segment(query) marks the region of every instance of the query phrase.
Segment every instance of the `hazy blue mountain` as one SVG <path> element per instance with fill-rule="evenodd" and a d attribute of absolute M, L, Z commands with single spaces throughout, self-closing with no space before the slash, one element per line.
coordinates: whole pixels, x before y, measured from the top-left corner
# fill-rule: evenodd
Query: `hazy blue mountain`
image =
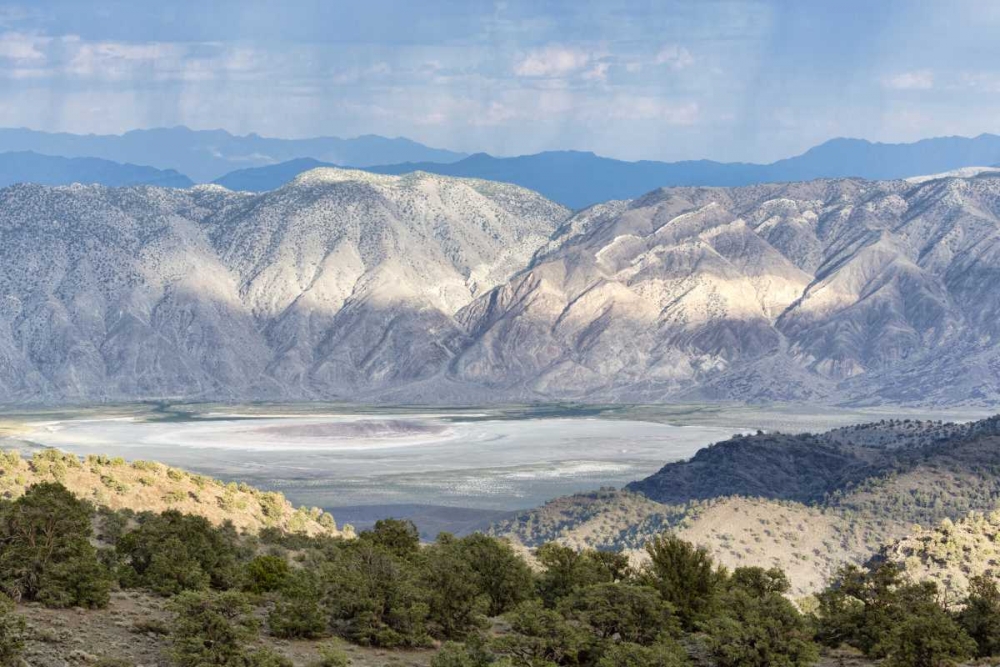
<path fill-rule="evenodd" d="M 598 156 L 590 152 L 567 151 L 546 152 L 518 157 L 500 158 L 480 153 L 449 164 L 422 162 L 362 167 L 369 171 L 396 175 L 419 170 L 448 176 L 473 177 L 512 183 L 534 190 L 559 203 L 577 209 L 603 201 L 634 198 L 659 187 L 694 186 L 730 187 L 772 182 L 806 181 L 821 178 L 859 177 L 873 179 L 892 179 L 945 172 L 963 167 L 990 165 L 1000 160 L 1000 136 L 984 134 L 974 138 L 953 137 L 929 139 L 910 144 L 883 144 L 854 139 L 833 139 L 798 156 L 767 164 L 723 163 L 706 160 L 673 162 L 642 161 L 628 162 Z M 279 187 L 300 172 L 318 165 L 304 161 L 301 165 L 276 165 L 257 170 L 242 170 L 217 181 L 232 189 L 262 191 Z"/>
<path fill-rule="evenodd" d="M 552 151 L 518 157 L 498 158 L 481 152 L 454 163 L 412 162 L 390 165 L 359 167 L 371 172 L 394 175 L 420 171 L 450 176 L 471 177 L 518 184 L 543 194 L 548 198 L 574 208 L 612 199 L 627 199 L 668 184 L 679 185 L 699 185 L 708 181 L 721 185 L 735 185 L 755 181 L 745 173 L 759 166 L 748 164 L 728 164 L 709 161 L 691 161 L 672 163 L 650 161 L 628 162 L 598 156 L 590 152 L 568 151 Z M 317 166 L 329 166 L 319 162 L 304 159 L 257 168 L 241 169 L 214 181 L 230 189 L 261 192 L 277 188 L 293 179 L 297 174 Z"/>
<path fill-rule="evenodd" d="M 368 169 L 380 173 L 398 174 L 418 169 L 444 175 L 474 177 L 510 182 L 532 189 L 561 204 L 577 209 L 608 200 L 635 198 L 657 187 L 700 186 L 729 187 L 778 182 L 805 181 L 823 178 L 855 177 L 884 180 L 944 172 L 963 167 L 990 165 L 1000 160 L 1000 136 L 984 134 L 974 138 L 952 137 L 928 139 L 909 144 L 884 144 L 855 139 L 833 139 L 798 156 L 767 164 L 723 163 L 706 160 L 667 163 L 652 161 L 626 162 L 575 151 L 548 152 L 512 158 L 495 158 L 481 153 L 452 164 L 413 164 L 378 166 Z"/>
<path fill-rule="evenodd" d="M 428 147 L 405 138 L 391 138 L 369 135 L 354 138 L 322 137 L 302 139 L 281 139 L 262 137 L 256 134 L 237 136 L 222 130 L 198 131 L 182 127 L 130 131 L 122 135 L 78 135 L 62 133 L 50 133 L 25 129 L 0 129 L 0 151 L 27 151 L 67 157 L 96 157 L 114 161 L 149 165 L 163 169 L 177 169 L 199 182 L 209 182 L 237 168 L 257 167 L 305 157 L 336 164 L 361 166 L 409 162 L 451 162 L 464 158 L 465 154 Z"/>
<path fill-rule="evenodd" d="M 775 181 L 804 180 L 853 176 L 879 180 L 903 178 L 949 171 L 963 167 L 992 165 L 1000 159 L 1000 135 L 982 134 L 974 138 L 958 137 L 931 138 L 905 144 L 873 143 L 865 140 L 840 138 L 831 140 L 809 150 L 801 155 L 766 165 L 766 180 Z"/>
<path fill-rule="evenodd" d="M 557 202 L 575 209 L 609 200 L 630 199 L 660 187 L 687 185 L 706 185 L 735 186 L 759 181 L 754 175 L 759 165 L 736 163 L 722 163 L 705 160 L 669 163 L 652 161 L 627 162 L 598 156 L 590 152 L 568 151 L 553 151 L 509 158 L 497 158 L 480 152 L 454 164 L 410 164 L 379 166 L 366 169 L 380 173 L 399 174 L 416 169 L 450 176 L 473 177 L 514 183 L 536 191 Z"/>
<path fill-rule="evenodd" d="M 21 183 L 33 183 L 45 185 L 63 185 L 75 183 L 98 184 L 115 187 L 142 184 L 178 188 L 188 188 L 194 184 L 188 177 L 172 169 L 164 170 L 133 164 L 125 164 L 97 158 L 71 158 L 43 155 L 28 151 L 0 153 L 0 187 Z"/>
<path fill-rule="evenodd" d="M 231 172 L 212 182 L 234 191 L 263 192 L 276 189 L 289 182 L 301 173 L 319 167 L 335 167 L 330 163 L 322 162 L 313 158 L 299 158 L 276 164 L 260 167 L 242 169 Z"/>

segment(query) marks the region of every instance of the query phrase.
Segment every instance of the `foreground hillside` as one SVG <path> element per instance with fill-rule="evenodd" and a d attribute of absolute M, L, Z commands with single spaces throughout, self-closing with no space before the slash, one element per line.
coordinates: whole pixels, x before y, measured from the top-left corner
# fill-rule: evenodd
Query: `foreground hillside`
<path fill-rule="evenodd" d="M 1000 270 L 1000 175 L 908 181 L 831 180 L 734 188 L 661 188 L 635 200 L 603 203 L 574 214 L 532 192 L 512 185 L 415 173 L 399 177 L 317 168 L 272 192 L 250 195 L 208 185 L 187 189 L 17 186 L 0 190 L 0 393 L 10 402 L 127 400 L 168 396 L 191 399 L 339 399 L 416 403 L 476 403 L 571 399 L 589 401 L 737 400 L 867 404 L 988 405 L 1000 399 L 997 276 Z"/>
<path fill-rule="evenodd" d="M 295 508 L 278 492 L 264 492 L 244 484 L 228 483 L 150 461 L 128 461 L 93 454 L 82 460 L 75 456 L 50 449 L 37 452 L 29 459 L 24 459 L 17 450 L 0 451 L 0 496 L 8 499 L 21 497 L 27 488 L 37 483 L 54 482 L 61 484 L 78 497 L 107 509 L 140 512 L 161 512 L 169 509 L 203 517 L 217 525 L 228 522 L 238 529 L 255 533 L 266 527 L 313 535 L 350 536 L 354 534 L 350 526 L 338 529 L 333 517 L 318 508 Z"/>
<path fill-rule="evenodd" d="M 706 551 L 667 533 L 648 542 L 645 563 L 634 567 L 624 554 L 546 544 L 534 551 L 534 568 L 505 541 L 479 534 L 458 538 L 443 533 L 433 544 L 420 545 L 416 525 L 385 519 L 353 539 L 270 528 L 255 535 L 174 510 L 159 513 L 96 509 L 56 481 L 29 485 L 15 500 L 0 500 L 0 660 L 4 665 L 132 667 L 143 664 L 170 667 L 329 667 L 391 665 L 442 667 L 748 667 L 813 665 L 823 654 L 826 664 L 867 664 L 857 658 L 885 659 L 884 665 L 943 665 L 1000 654 L 992 629 L 1000 620 L 1000 590 L 991 578 L 979 577 L 953 608 L 941 604 L 936 585 L 912 581 L 891 563 L 841 569 L 804 612 L 789 600 L 789 580 L 779 568 L 720 567 Z"/>
<path fill-rule="evenodd" d="M 762 434 L 737 438 L 705 448 L 689 461 L 668 464 L 657 473 L 622 490 L 608 490 L 562 498 L 494 526 L 493 531 L 531 547 L 552 540 L 579 547 L 624 548 L 638 553 L 646 542 L 666 529 L 707 548 L 725 565 L 779 566 L 789 574 L 795 594 L 803 595 L 821 589 L 844 563 L 864 563 L 885 545 L 901 540 L 892 559 L 913 566 L 915 575 L 933 578 L 956 595 L 964 594 L 968 575 L 991 568 L 993 557 L 984 551 L 982 560 L 959 578 L 913 562 L 915 525 L 931 531 L 943 521 L 963 520 L 972 512 L 992 512 L 1000 498 L 1000 417 L 967 424 L 948 424 L 910 420 L 883 422 L 844 428 L 817 435 Z"/>

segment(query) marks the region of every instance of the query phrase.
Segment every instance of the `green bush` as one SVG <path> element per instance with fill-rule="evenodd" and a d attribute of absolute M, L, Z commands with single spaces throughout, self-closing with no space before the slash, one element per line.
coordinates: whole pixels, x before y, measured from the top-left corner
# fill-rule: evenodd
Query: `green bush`
<path fill-rule="evenodd" d="M 14 603 L 5 596 L 0 596 L 0 665 L 11 666 L 20 664 L 20 657 L 25 647 L 26 631 L 26 623 L 24 618 L 14 612 Z"/>
<path fill-rule="evenodd" d="M 995 581 L 988 577 L 982 575 L 970 578 L 969 594 L 965 606 L 958 615 L 957 621 L 977 645 L 977 657 L 994 656 L 1000 654 L 1000 592 Z"/>
<path fill-rule="evenodd" d="M 424 550 L 422 562 L 420 584 L 426 592 L 426 600 L 428 607 L 428 626 L 432 634 L 440 638 L 459 639 L 464 637 L 470 632 L 486 626 L 485 610 L 486 600 L 480 589 L 476 573 L 463 555 L 456 541 L 450 535 L 442 535 L 435 544 Z"/>
<path fill-rule="evenodd" d="M 358 536 L 360 540 L 371 543 L 400 558 L 412 558 L 418 554 L 420 549 L 420 542 L 419 531 L 412 521 L 392 519 L 377 520 L 372 530 L 363 532 Z"/>
<path fill-rule="evenodd" d="M 454 642 L 446 642 L 431 660 L 430 667 L 487 667 L 495 663 L 492 657 L 489 653 L 470 646 Z"/>
<path fill-rule="evenodd" d="M 614 554 L 595 551 L 580 551 L 551 541 L 536 549 L 536 557 L 544 569 L 538 580 L 538 591 L 546 606 L 553 607 L 561 600 L 581 588 L 601 583 L 611 583 L 625 577 L 627 568 L 627 560 L 623 561 Z"/>
<path fill-rule="evenodd" d="M 108 603 L 111 578 L 106 568 L 99 560 L 97 550 L 91 545 L 93 508 L 88 504 L 79 500 L 59 483 L 41 483 L 30 487 L 24 495 L 0 509 L 0 542 L 5 546 L 0 552 L 0 585 L 5 593 L 13 597 L 39 601 L 49 606 L 66 607 L 70 606 L 101 607 Z"/>
<path fill-rule="evenodd" d="M 281 493 L 274 492 L 261 493 L 259 498 L 261 511 L 266 524 L 273 525 L 279 522 L 284 515 L 285 509 L 285 498 Z"/>
<path fill-rule="evenodd" d="M 940 605 L 936 586 L 931 582 L 912 583 L 905 578 L 899 566 L 891 562 L 884 562 L 867 569 L 850 566 L 842 568 L 833 584 L 817 596 L 819 600 L 817 636 L 820 641 L 833 647 L 844 643 L 859 649 L 871 658 L 885 658 L 888 665 L 940 666 L 960 661 L 976 652 L 976 644 Z"/>
<path fill-rule="evenodd" d="M 242 594 L 234 592 L 205 592 L 185 591 L 171 600 L 171 609 L 174 614 L 172 628 L 172 647 L 171 656 L 176 667 L 202 667 L 209 665 L 224 667 L 291 667 L 291 663 L 270 651 L 253 649 L 252 645 L 257 640 L 259 627 L 252 615 L 252 608 Z"/>
<path fill-rule="evenodd" d="M 596 639 L 577 625 L 566 620 L 560 613 L 546 608 L 537 601 L 529 601 L 521 604 L 505 616 L 510 625 L 510 632 L 495 638 L 489 644 L 489 650 L 493 654 L 513 660 L 517 665 L 569 665 L 586 664 L 596 647 Z"/>
<path fill-rule="evenodd" d="M 144 515 L 138 528 L 121 537 L 115 547 L 122 561 L 121 578 L 123 585 L 145 587 L 163 595 L 171 595 L 186 590 L 198 590 L 210 587 L 223 590 L 231 588 L 238 582 L 241 572 L 238 561 L 240 554 L 239 539 L 231 525 L 221 528 L 214 527 L 203 517 L 182 514 L 172 509 L 157 515 Z"/>
<path fill-rule="evenodd" d="M 977 645 L 952 619 L 944 610 L 936 606 L 915 610 L 894 627 L 888 636 L 883 639 L 881 652 L 887 657 L 882 664 L 886 667 L 948 667 L 962 663 L 975 654 Z"/>
<path fill-rule="evenodd" d="M 245 565 L 245 570 L 244 590 L 258 594 L 274 591 L 282 587 L 286 582 L 290 574 L 290 570 L 287 560 L 283 557 L 271 555 L 263 555 L 254 558 Z"/>
<path fill-rule="evenodd" d="M 671 534 L 667 534 L 653 540 L 645 546 L 649 559 L 642 578 L 643 582 L 657 589 L 665 601 L 671 604 L 686 631 L 693 629 L 698 623 L 711 617 L 722 584 L 726 577 L 724 570 L 717 568 L 707 550 L 702 547 L 697 547 Z"/>
<path fill-rule="evenodd" d="M 346 652 L 341 649 L 339 645 L 335 644 L 320 646 L 319 651 L 320 659 L 313 663 L 312 667 L 348 667 L 352 662 Z"/>
<path fill-rule="evenodd" d="M 514 550 L 507 542 L 477 533 L 463 538 L 457 542 L 456 547 L 461 557 L 472 571 L 476 587 L 487 600 L 486 613 L 490 616 L 498 616 L 510 610 L 532 594 L 533 578 L 532 573 L 526 562 Z"/>
<path fill-rule="evenodd" d="M 665 642 L 649 646 L 627 643 L 611 645 L 596 663 L 596 667 L 685 667 L 691 663 L 684 649 L 674 642 Z"/>
<path fill-rule="evenodd" d="M 819 656 L 818 650 L 812 639 L 813 633 L 805 619 L 780 592 L 769 592 L 762 595 L 736 585 L 722 595 L 719 606 L 720 613 L 704 623 L 708 652 L 719 667 L 802 667 L 815 663 Z"/>
<path fill-rule="evenodd" d="M 429 640 L 426 624 L 429 609 L 424 600 L 424 593 L 418 585 L 418 569 L 408 560 L 369 540 L 358 540 L 339 549 L 336 559 L 324 569 L 324 580 L 330 588 L 331 614 L 335 631 L 358 644 L 385 647 L 414 647 L 427 645 Z"/>
<path fill-rule="evenodd" d="M 271 634 L 285 638 L 316 638 L 328 633 L 328 616 L 322 604 L 323 596 L 323 589 L 315 573 L 311 571 L 298 570 L 285 576 L 273 608 L 268 615 L 268 624 Z"/>
<path fill-rule="evenodd" d="M 613 640 L 649 646 L 665 634 L 673 636 L 679 635 L 680 626 L 670 605 L 664 601 L 656 590 L 650 587 L 616 583 L 605 583 L 584 588 L 565 600 L 561 606 L 565 616 L 578 621 L 590 629 L 593 635 L 602 640 Z"/>

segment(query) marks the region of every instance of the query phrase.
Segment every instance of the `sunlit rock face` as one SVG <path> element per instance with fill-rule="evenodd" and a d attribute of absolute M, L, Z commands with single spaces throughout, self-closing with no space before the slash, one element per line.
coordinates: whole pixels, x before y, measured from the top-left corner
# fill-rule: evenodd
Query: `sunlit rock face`
<path fill-rule="evenodd" d="M 635 201 L 607 203 L 584 211 L 570 219 L 523 273 L 463 309 L 459 316 L 473 340 L 453 365 L 457 377 L 503 389 L 557 396 L 634 400 L 693 399 L 954 402 L 992 400 L 1000 387 L 998 349 L 1000 177 L 985 175 L 975 178 L 947 178 L 919 182 L 842 180 L 733 188 L 680 188 L 657 191 Z"/>
<path fill-rule="evenodd" d="M 1000 398 L 1000 176 L 901 181 L 834 180 L 731 188 L 677 188 L 654 191 L 637 200 L 604 203 L 575 214 L 519 186 L 417 173 L 400 177 L 319 168 L 272 192 L 251 195 L 209 185 L 189 189 L 15 186 L 0 190 L 0 402 L 117 400 L 169 397 L 212 399 L 335 399 L 412 402 L 469 402 L 568 399 L 605 400 L 782 400 L 828 402 L 984 403 Z"/>
<path fill-rule="evenodd" d="M 7 400 L 97 400 L 164 396 L 220 398 L 354 398 L 360 392 L 407 385 L 439 374 L 465 342 L 465 334 L 452 315 L 523 267 L 569 213 L 532 192 L 514 186 L 420 174 L 396 177 L 320 168 L 275 191 L 256 196 L 211 186 L 188 189 L 17 186 L 0 191 L 0 393 Z"/>

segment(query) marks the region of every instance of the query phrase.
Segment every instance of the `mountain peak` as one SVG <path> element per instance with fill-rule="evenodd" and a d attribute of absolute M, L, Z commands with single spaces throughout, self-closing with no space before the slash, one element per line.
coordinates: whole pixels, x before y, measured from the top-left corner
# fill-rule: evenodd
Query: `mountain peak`
<path fill-rule="evenodd" d="M 290 185 L 311 185 L 323 183 L 357 182 L 372 183 L 389 183 L 400 179 L 396 176 L 389 176 L 356 169 L 323 166 L 310 169 L 301 173 L 293 179 Z"/>

